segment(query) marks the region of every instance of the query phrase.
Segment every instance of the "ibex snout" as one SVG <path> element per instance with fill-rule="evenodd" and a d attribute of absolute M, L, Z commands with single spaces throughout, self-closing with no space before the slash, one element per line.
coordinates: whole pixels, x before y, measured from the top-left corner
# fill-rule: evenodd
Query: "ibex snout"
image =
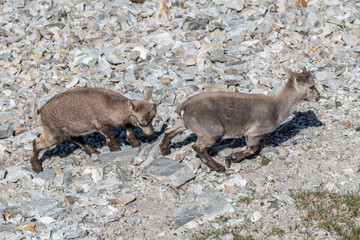
<path fill-rule="evenodd" d="M 150 125 L 146 126 L 140 126 L 140 127 L 146 135 L 151 135 L 155 132 L 154 131 L 152 124 L 150 122 Z"/>

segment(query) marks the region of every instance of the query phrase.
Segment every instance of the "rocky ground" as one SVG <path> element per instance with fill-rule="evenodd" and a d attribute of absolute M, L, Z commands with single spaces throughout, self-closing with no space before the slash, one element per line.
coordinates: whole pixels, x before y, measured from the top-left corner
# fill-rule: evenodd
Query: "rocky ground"
<path fill-rule="evenodd" d="M 283 239 L 337 239 L 330 232 L 304 224 L 291 194 L 299 189 L 311 190 L 320 188 L 343 193 L 359 190 L 360 81 L 360 0 L 267 1 L 263 0 L 188 0 L 146 1 L 142 4 L 124 0 L 34 0 L 0 0 L 0 78 L 2 90 L 0 96 L 0 239 L 190 239 L 207 229 L 217 230 L 226 227 L 240 228 L 240 234 L 258 239 L 279 239 L 270 232 L 275 226 L 284 230 Z M 195 93 L 206 91 L 224 91 L 275 94 L 282 88 L 287 79 L 282 64 L 297 72 L 306 66 L 316 77 L 316 85 L 323 98 L 318 102 L 303 102 L 277 131 L 264 137 L 261 142 L 262 150 L 258 156 L 233 165 L 224 173 L 210 172 L 191 149 L 191 144 L 197 138 L 189 133 L 175 137 L 171 156 L 161 157 L 159 145 L 165 125 L 172 125 L 177 117 L 174 111 L 176 105 Z M 31 170 L 29 160 L 32 150 L 32 141 L 41 131 L 36 111 L 51 97 L 72 87 L 96 87 L 112 89 L 130 98 L 141 98 L 148 87 L 155 87 L 153 101 L 159 103 L 157 115 L 153 122 L 159 137 L 147 137 L 138 129 L 134 130 L 142 143 L 141 148 L 131 148 L 125 141 L 125 130 L 117 128 L 117 139 L 124 143 L 121 151 L 109 152 L 103 136 L 95 133 L 87 136 L 87 141 L 97 147 L 102 154 L 89 157 L 73 143 L 68 142 L 47 151 L 42 158 L 44 171 L 38 174 Z M 244 139 L 221 140 L 213 146 L 216 160 L 220 162 L 231 152 L 245 147 Z M 221 239 L 234 239 L 230 232 Z"/>

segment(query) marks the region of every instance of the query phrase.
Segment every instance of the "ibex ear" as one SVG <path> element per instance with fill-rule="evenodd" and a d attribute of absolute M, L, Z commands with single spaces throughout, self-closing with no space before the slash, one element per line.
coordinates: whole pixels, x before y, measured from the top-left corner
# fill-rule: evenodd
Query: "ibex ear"
<path fill-rule="evenodd" d="M 283 65 L 283 68 L 291 80 L 295 83 L 297 82 L 297 79 L 294 73 Z"/>
<path fill-rule="evenodd" d="M 307 71 L 306 67 L 304 65 L 303 70 L 304 75 L 305 73 L 309 78 L 311 76 L 310 71 Z"/>
<path fill-rule="evenodd" d="M 129 104 L 130 111 L 136 111 L 137 109 L 137 105 L 133 102 L 130 100 L 128 100 L 128 106 Z"/>
<path fill-rule="evenodd" d="M 144 100 L 150 100 L 152 96 L 153 91 L 153 87 L 150 87 L 147 91 L 145 95 Z"/>

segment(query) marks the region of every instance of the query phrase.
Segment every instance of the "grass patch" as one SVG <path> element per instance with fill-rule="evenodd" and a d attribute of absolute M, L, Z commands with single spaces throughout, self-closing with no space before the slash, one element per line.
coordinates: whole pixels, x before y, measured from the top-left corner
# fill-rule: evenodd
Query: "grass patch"
<path fill-rule="evenodd" d="M 320 227 L 336 235 L 345 240 L 356 240 L 360 239 L 360 226 L 354 222 L 354 219 L 360 217 L 360 196 L 358 192 L 346 195 L 336 193 L 327 191 L 306 191 L 300 190 L 292 196 L 296 200 L 297 208 L 307 211 L 307 216 L 305 219 L 305 224 L 310 225 L 316 224 Z"/>
<path fill-rule="evenodd" d="M 261 162 L 263 166 L 267 166 L 269 164 L 270 160 L 264 157 L 262 158 L 262 162 Z"/>
<path fill-rule="evenodd" d="M 254 240 L 254 239 L 251 235 L 245 236 L 239 235 L 241 234 L 236 231 L 238 231 L 237 228 L 232 229 L 228 228 L 224 229 L 218 230 L 208 230 L 200 233 L 196 235 L 193 235 L 192 240 L 204 240 L 217 239 L 221 239 L 221 237 L 230 234 L 232 234 L 234 240 Z"/>
<path fill-rule="evenodd" d="M 234 240 L 254 240 L 254 239 L 251 235 L 243 236 L 240 232 L 246 227 L 245 225 L 235 226 L 231 226 L 231 227 L 224 224 L 226 221 L 230 219 L 229 217 L 221 216 L 211 221 L 217 223 L 223 228 L 219 229 L 204 229 L 206 230 L 200 232 L 193 235 L 191 239 L 194 240 L 205 240 L 216 239 L 220 239 L 224 236 L 230 234 L 232 234 Z"/>
<path fill-rule="evenodd" d="M 284 233 L 285 233 L 283 229 L 277 227 L 273 227 L 271 233 L 271 235 L 276 235 L 280 237 L 284 235 Z"/>
<path fill-rule="evenodd" d="M 240 204 L 241 203 L 248 204 L 252 202 L 252 201 L 256 199 L 253 197 L 242 197 L 240 198 L 239 199 Z"/>
<path fill-rule="evenodd" d="M 355 132 L 356 130 L 357 132 L 360 131 L 360 126 L 359 126 L 355 128 Z"/>

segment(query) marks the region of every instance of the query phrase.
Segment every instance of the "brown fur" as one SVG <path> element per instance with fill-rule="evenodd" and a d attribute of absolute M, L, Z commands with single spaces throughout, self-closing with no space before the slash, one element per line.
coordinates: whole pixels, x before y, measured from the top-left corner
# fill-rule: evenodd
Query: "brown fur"
<path fill-rule="evenodd" d="M 238 162 L 246 157 L 256 153 L 260 139 L 264 135 L 273 131 L 293 112 L 298 104 L 302 100 L 319 100 L 320 95 L 314 85 L 314 79 L 306 69 L 301 73 L 295 73 L 285 68 L 290 78 L 286 85 L 278 95 L 272 96 L 268 96 L 261 94 L 253 94 L 222 92 L 206 92 L 194 95 L 177 107 L 176 111 L 182 118 L 172 127 L 165 130 L 165 135 L 161 144 L 161 150 L 163 155 L 169 154 L 170 150 L 169 146 L 172 138 L 183 131 L 189 129 L 197 135 L 198 139 L 193 148 L 198 154 L 202 161 L 208 165 L 211 170 L 224 171 L 225 168 L 210 157 L 208 150 L 215 142 L 225 136 L 230 137 L 235 137 L 244 136 L 247 144 L 247 149 L 243 151 L 232 154 L 226 158 L 226 164 L 229 168 L 232 162 Z"/>
<path fill-rule="evenodd" d="M 32 169 L 37 172 L 42 171 L 42 167 L 38 161 L 38 156 L 41 150 L 50 146 L 60 144 L 69 135 L 72 140 L 83 148 L 87 154 L 98 153 L 98 151 L 87 145 L 82 137 L 83 134 L 89 133 L 95 131 L 99 131 L 106 136 L 106 142 L 112 152 L 113 151 L 120 149 L 120 145 L 114 139 L 114 133 L 111 127 L 121 126 L 125 126 L 127 134 L 127 139 L 133 147 L 139 146 L 140 142 L 135 137 L 132 130 L 132 125 L 138 125 L 148 136 L 154 132 L 151 121 L 156 116 L 156 106 L 149 102 L 153 89 L 149 89 L 145 96 L 144 100 L 130 100 L 125 97 L 110 90 L 99 88 L 79 88 L 60 93 L 48 101 L 40 110 L 40 119 L 43 129 L 43 133 L 41 137 L 33 141 L 33 154 L 31 158 Z"/>

